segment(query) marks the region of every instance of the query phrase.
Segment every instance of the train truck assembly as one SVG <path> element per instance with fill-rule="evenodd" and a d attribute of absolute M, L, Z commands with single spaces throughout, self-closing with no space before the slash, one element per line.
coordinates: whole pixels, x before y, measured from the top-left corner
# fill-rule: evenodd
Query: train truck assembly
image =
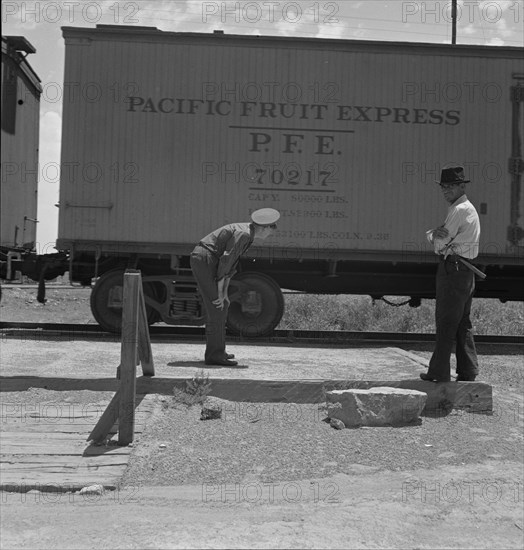
<path fill-rule="evenodd" d="M 29 253 L 9 260 L 9 273 L 21 268 L 42 282 L 67 271 L 72 282 L 93 286 L 91 301 L 93 315 L 105 330 L 120 330 L 123 274 L 128 267 L 142 270 L 149 323 L 203 324 L 202 309 L 187 257 L 200 238 L 225 223 L 248 220 L 250 212 L 265 206 L 282 212 L 278 229 L 268 242 L 249 251 L 230 287 L 229 329 L 250 336 L 269 334 L 280 321 L 284 306 L 281 288 L 312 293 L 368 294 L 374 297 L 409 296 L 411 306 L 434 296 L 435 257 L 424 232 L 441 222 L 445 213 L 436 180 L 447 163 L 463 164 L 469 180 L 468 196 L 480 212 L 482 231 L 478 264 L 488 276 L 477 284 L 476 296 L 523 301 L 524 255 L 522 160 L 524 78 L 520 48 L 343 40 L 163 32 L 155 28 L 99 25 L 95 28 L 64 27 L 65 62 L 58 241 L 56 254 L 43 257 Z"/>

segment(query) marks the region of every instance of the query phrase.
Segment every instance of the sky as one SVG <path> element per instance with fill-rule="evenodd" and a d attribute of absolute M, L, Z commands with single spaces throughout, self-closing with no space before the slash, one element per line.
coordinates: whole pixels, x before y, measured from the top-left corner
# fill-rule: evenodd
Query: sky
<path fill-rule="evenodd" d="M 2 0 L 2 35 L 24 36 L 36 49 L 36 53 L 28 56 L 27 60 L 40 78 L 43 89 L 40 110 L 39 194 L 38 208 L 37 253 L 51 252 L 57 237 L 58 220 L 59 174 L 62 108 L 59 90 L 63 86 L 64 48 L 61 26 L 93 27 L 99 24 L 126 25 L 155 27 L 162 31 L 210 33 L 218 29 L 230 34 L 395 41 L 451 43 L 451 0 L 434 1 L 384 0 L 298 0 L 292 1 L 262 0 L 257 1 L 135 0 L 99 0 L 95 1 L 75 0 L 34 1 Z M 458 0 L 457 44 L 524 47 L 524 0 Z"/>

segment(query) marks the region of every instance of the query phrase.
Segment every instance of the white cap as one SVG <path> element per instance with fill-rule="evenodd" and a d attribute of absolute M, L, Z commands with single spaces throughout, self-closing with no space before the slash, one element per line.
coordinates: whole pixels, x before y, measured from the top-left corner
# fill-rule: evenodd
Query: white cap
<path fill-rule="evenodd" d="M 280 218 L 280 214 L 277 210 L 270 208 L 263 208 L 255 211 L 251 214 L 251 218 L 252 222 L 258 225 L 263 226 L 267 226 L 275 224 Z"/>

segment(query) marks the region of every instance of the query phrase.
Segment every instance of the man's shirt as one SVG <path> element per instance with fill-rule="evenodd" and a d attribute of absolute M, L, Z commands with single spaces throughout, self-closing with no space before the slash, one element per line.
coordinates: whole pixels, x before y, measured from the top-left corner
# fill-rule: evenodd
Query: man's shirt
<path fill-rule="evenodd" d="M 428 239 L 434 246 L 434 250 L 436 254 L 440 254 L 446 257 L 451 254 L 455 254 L 468 259 L 473 259 L 477 257 L 479 249 L 480 227 L 480 222 L 478 214 L 474 206 L 467 198 L 465 194 L 455 201 L 448 209 L 448 214 L 445 221 L 444 226 L 449 233 L 445 239 L 433 238 L 433 230 L 427 231 L 426 234 Z"/>
<path fill-rule="evenodd" d="M 217 268 L 217 281 L 225 277 L 232 278 L 236 272 L 236 266 L 241 255 L 246 252 L 253 242 L 254 236 L 254 227 L 249 223 L 234 223 L 222 227 L 214 231 L 202 239 L 199 244 L 203 246 L 218 258 L 219 262 Z"/>

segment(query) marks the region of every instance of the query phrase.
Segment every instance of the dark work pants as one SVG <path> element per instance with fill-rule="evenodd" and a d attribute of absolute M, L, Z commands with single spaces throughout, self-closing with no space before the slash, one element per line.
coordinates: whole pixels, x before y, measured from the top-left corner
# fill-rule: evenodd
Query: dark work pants
<path fill-rule="evenodd" d="M 203 247 L 197 246 L 190 256 L 190 262 L 193 273 L 199 288 L 206 314 L 206 324 L 205 328 L 206 338 L 206 343 L 205 360 L 222 360 L 226 357 L 225 346 L 225 330 L 228 308 L 225 303 L 223 309 L 218 309 L 212 302 L 218 298 L 218 288 L 216 280 L 218 260 L 214 255 Z"/>
<path fill-rule="evenodd" d="M 450 358 L 454 342 L 456 346 L 457 375 L 464 377 L 474 376 L 478 374 L 478 362 L 470 318 L 470 313 L 475 284 L 474 274 L 465 266 L 459 262 L 441 260 L 438 267 L 436 279 L 436 344 L 430 363 L 428 374 L 440 380 L 450 380 Z"/>

